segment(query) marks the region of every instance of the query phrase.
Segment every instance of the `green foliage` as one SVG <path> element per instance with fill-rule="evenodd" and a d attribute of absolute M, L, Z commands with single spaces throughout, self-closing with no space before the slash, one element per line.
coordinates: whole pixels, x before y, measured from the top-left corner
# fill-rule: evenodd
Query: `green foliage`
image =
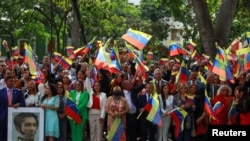
<path fill-rule="evenodd" d="M 190 38 L 199 45 L 197 46 L 201 46 L 199 38 L 198 29 L 193 10 L 192 0 L 179 0 L 175 1 L 171 0 L 141 0 L 141 6 L 129 5 L 126 0 L 78 0 L 78 7 L 80 12 L 81 24 L 84 25 L 84 33 L 88 40 L 95 36 L 118 39 L 130 28 L 136 29 L 152 35 L 152 38 L 145 49 L 148 50 L 160 49 L 162 50 L 158 53 L 165 52 L 166 48 L 162 45 L 161 41 L 167 38 L 170 26 L 167 22 L 171 17 L 176 21 L 183 23 L 184 27 L 182 35 L 185 40 L 183 44 L 185 45 Z M 2 0 L 0 10 L 0 34 L 11 34 L 15 40 L 22 38 L 32 39 L 33 36 L 38 36 L 47 43 L 50 39 L 52 37 L 57 39 L 59 49 L 63 49 L 65 36 L 69 36 L 71 24 L 73 18 L 71 0 L 21 0 Z M 233 22 L 230 35 L 230 41 L 239 36 L 250 27 L 250 1 L 243 0 L 239 0 L 237 13 L 236 13 L 234 22 Z M 222 1 L 206 0 L 210 14 L 214 23 Z M 121 39 L 120 46 L 123 46 Z M 51 25 L 52 27 L 52 34 L 51 31 Z"/>

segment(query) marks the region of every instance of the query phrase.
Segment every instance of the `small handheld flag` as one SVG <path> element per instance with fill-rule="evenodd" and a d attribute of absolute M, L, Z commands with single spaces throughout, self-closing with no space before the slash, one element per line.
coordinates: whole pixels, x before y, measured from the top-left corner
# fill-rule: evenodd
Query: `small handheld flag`
<path fill-rule="evenodd" d="M 82 120 L 76 105 L 71 99 L 67 98 L 66 100 L 66 104 L 65 113 L 66 115 L 77 123 L 79 124 L 83 121 Z"/>

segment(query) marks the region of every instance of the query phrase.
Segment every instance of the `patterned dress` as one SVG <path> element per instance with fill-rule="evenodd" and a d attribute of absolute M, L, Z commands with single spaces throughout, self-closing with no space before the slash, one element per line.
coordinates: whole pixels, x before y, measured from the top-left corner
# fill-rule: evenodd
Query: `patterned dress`
<path fill-rule="evenodd" d="M 46 108 L 45 111 L 45 136 L 52 136 L 58 138 L 60 134 L 59 125 L 59 121 L 57 113 L 58 112 L 49 108 Z M 43 102 L 43 104 L 50 105 L 50 106 L 59 107 L 59 98 L 55 96 L 49 99 L 45 99 Z"/>
<path fill-rule="evenodd" d="M 127 101 L 125 97 L 121 97 L 121 99 L 120 100 L 116 100 L 112 97 L 114 96 L 110 96 L 110 98 L 109 96 L 106 102 L 105 109 L 108 114 L 107 117 L 108 115 L 107 122 L 107 130 L 110 132 L 111 127 L 114 121 L 115 121 L 115 117 L 113 117 L 109 114 L 111 113 L 115 113 L 117 112 L 119 113 L 123 113 L 120 118 L 122 123 L 125 128 L 126 124 L 126 114 L 129 110 L 129 107 Z M 126 141 L 126 136 L 125 132 L 122 132 L 121 137 L 120 135 L 119 141 Z"/>

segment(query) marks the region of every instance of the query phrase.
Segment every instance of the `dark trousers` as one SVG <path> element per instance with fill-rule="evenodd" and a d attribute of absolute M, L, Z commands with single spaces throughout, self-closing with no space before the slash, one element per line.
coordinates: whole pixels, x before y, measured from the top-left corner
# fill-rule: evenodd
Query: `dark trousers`
<path fill-rule="evenodd" d="M 3 120 L 0 120 L 0 141 L 7 141 L 7 118 Z"/>
<path fill-rule="evenodd" d="M 139 122 L 140 126 L 140 129 L 141 141 L 147 141 L 145 140 L 149 139 L 149 141 L 156 141 L 156 135 L 157 125 L 156 125 L 149 121 L 145 118 L 141 118 Z"/>
<path fill-rule="evenodd" d="M 138 122 L 136 118 L 137 118 L 137 114 L 136 113 L 134 114 L 127 114 L 126 117 L 126 135 L 127 141 L 136 141 L 136 138 L 138 133 L 137 130 L 138 132 L 137 127 L 138 125 L 137 124 Z"/>

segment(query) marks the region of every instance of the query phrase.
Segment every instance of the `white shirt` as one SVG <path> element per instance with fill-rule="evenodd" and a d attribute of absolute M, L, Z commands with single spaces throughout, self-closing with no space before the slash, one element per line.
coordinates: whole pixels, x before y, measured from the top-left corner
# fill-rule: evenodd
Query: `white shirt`
<path fill-rule="evenodd" d="M 35 104 L 35 106 L 39 106 L 41 102 L 41 99 L 42 95 L 39 91 L 37 94 L 33 95 L 26 94 L 27 96 L 27 98 L 25 98 L 25 103 L 28 107 L 29 104 Z"/>
<path fill-rule="evenodd" d="M 3 78 L 2 80 L 1 78 L 0 83 L 0 89 L 2 89 L 6 87 L 6 84 Z"/>
<path fill-rule="evenodd" d="M 123 90 L 126 100 L 127 99 L 129 107 L 130 107 L 130 109 L 129 113 L 131 114 L 135 114 L 136 112 L 136 108 L 132 101 L 131 97 L 131 93 L 129 91 L 125 90 Z"/>
<path fill-rule="evenodd" d="M 76 105 L 80 104 L 79 103 L 80 96 L 81 92 L 75 92 L 77 93 L 76 100 Z"/>

